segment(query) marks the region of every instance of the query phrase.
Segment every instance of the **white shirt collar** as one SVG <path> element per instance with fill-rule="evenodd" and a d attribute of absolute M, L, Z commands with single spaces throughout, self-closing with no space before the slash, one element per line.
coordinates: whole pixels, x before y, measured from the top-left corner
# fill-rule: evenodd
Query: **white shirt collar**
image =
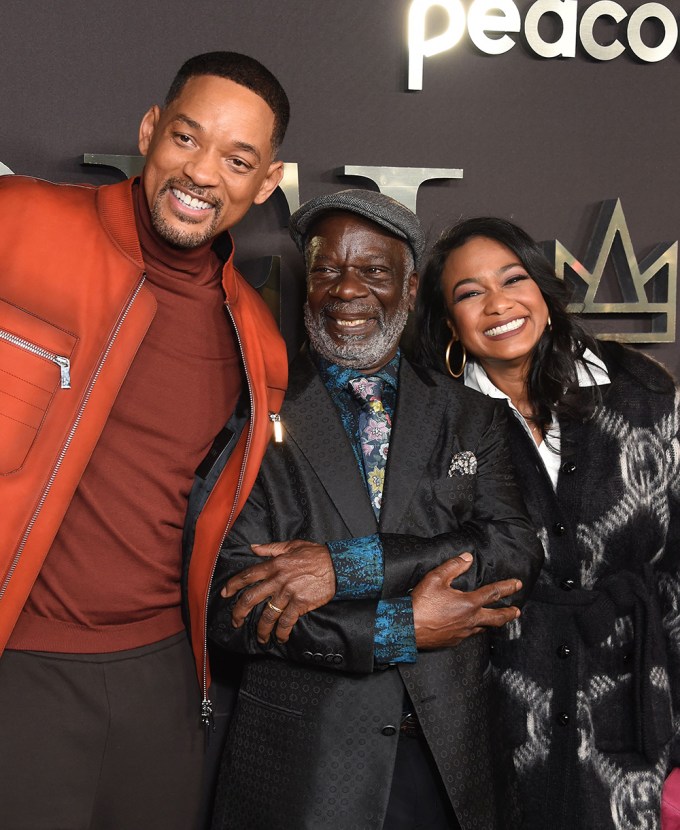
<path fill-rule="evenodd" d="M 577 377 L 579 386 L 584 387 L 609 384 L 610 380 L 606 367 L 602 360 L 590 350 L 586 349 L 582 359 L 577 364 Z M 465 385 L 478 391 L 490 397 L 509 400 L 508 396 L 496 387 L 489 378 L 481 364 L 474 360 L 469 360 L 465 366 L 464 379 Z"/>
<path fill-rule="evenodd" d="M 525 419 L 512 403 L 509 397 L 494 385 L 480 364 L 473 360 L 466 364 L 464 376 L 465 385 L 490 397 L 507 400 L 511 409 L 522 425 L 529 438 L 533 442 L 531 428 Z M 551 424 L 547 431 L 546 438 L 537 448 L 553 487 L 557 488 L 561 457 L 561 432 L 558 419 L 553 411 Z M 577 378 L 580 387 L 608 384 L 610 381 L 605 364 L 590 350 L 586 348 L 582 360 L 577 363 Z"/>

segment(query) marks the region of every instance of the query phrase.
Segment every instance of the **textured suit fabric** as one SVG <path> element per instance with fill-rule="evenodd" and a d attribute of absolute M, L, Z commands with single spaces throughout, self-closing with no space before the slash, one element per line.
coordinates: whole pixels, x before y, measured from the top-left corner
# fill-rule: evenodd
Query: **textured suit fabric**
<path fill-rule="evenodd" d="M 352 449 L 337 412 L 307 354 L 302 354 L 292 366 L 289 393 L 282 410 L 284 442 L 270 445 L 253 492 L 220 555 L 212 592 L 210 636 L 228 649 L 249 654 L 222 766 L 213 828 L 303 830 L 307 828 L 381 828 L 390 789 L 405 688 L 412 702 L 463 830 L 496 828 L 488 741 L 488 638 L 472 637 L 455 648 L 419 653 L 416 664 L 377 668 L 373 658 L 376 599 L 337 600 L 300 618 L 287 644 L 259 646 L 255 636 L 258 608 L 238 631 L 230 625 L 230 602 L 217 595 L 226 578 L 257 561 L 248 544 L 299 538 L 320 542 L 381 533 L 385 573 L 383 597 L 403 596 L 431 568 L 466 549 L 474 552 L 475 563 L 458 587 L 469 588 L 490 580 L 515 575 L 531 586 L 543 557 L 511 472 L 503 408 L 437 374 L 420 372 L 402 359 L 379 528 Z M 447 477 L 452 455 L 465 450 L 476 453 L 477 473 Z"/>
<path fill-rule="evenodd" d="M 499 633 L 492 656 L 499 743 L 497 758 L 513 774 L 505 804 L 513 809 L 504 819 L 505 825 L 528 830 L 658 830 L 661 789 L 669 767 L 680 765 L 680 576 L 680 461 L 678 392 L 665 372 L 645 356 L 612 345 L 603 349 L 612 384 L 602 387 L 602 403 L 591 420 L 581 425 L 562 423 L 562 455 L 557 490 L 553 489 L 533 445 L 518 424 L 513 427 L 512 446 L 520 484 L 546 550 L 546 561 L 534 592 L 521 618 Z"/>

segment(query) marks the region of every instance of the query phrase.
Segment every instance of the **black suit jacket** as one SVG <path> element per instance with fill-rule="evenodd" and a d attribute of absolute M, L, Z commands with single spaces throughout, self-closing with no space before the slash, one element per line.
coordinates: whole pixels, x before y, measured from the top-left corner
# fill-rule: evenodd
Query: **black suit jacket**
<path fill-rule="evenodd" d="M 404 691 L 409 694 L 463 830 L 495 827 L 488 741 L 487 681 L 488 647 L 486 635 L 474 636 L 454 648 L 419 653 L 417 663 L 377 667 L 373 657 L 376 598 L 333 602 L 300 618 L 287 644 L 259 645 L 254 634 L 260 608 L 237 631 L 230 626 L 231 602 L 220 599 L 219 588 L 231 575 L 257 561 L 249 544 L 302 538 L 322 543 L 380 532 L 384 551 L 384 597 L 404 596 L 432 567 L 468 549 L 475 555 L 473 566 L 455 585 L 465 590 L 505 577 L 520 577 L 528 591 L 541 565 L 543 554 L 514 481 L 506 441 L 506 417 L 503 407 L 441 375 L 417 369 L 402 359 L 379 527 L 376 521 L 356 459 L 335 407 L 308 355 L 303 352 L 292 366 L 288 394 L 281 413 L 285 440 L 269 446 L 256 484 L 221 553 L 213 585 L 210 636 L 227 649 L 249 655 L 221 771 L 214 827 L 295 830 L 327 828 L 381 828 L 390 790 Z M 477 458 L 477 473 L 448 476 L 452 455 L 468 450 Z"/>

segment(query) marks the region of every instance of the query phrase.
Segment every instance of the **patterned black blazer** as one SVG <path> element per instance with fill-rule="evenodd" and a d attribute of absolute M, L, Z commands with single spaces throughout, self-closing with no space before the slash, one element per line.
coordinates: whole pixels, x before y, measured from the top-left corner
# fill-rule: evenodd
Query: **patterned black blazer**
<path fill-rule="evenodd" d="M 384 551 L 384 597 L 404 596 L 431 568 L 467 549 L 475 555 L 473 567 L 455 583 L 463 590 L 506 577 L 520 577 L 528 591 L 539 571 L 543 554 L 514 481 L 506 440 L 506 416 L 503 407 L 437 373 L 423 371 L 402 360 L 380 520 L 378 527 L 357 462 L 338 414 L 306 351 L 292 365 L 288 394 L 281 413 L 285 440 L 269 447 L 256 484 L 221 553 L 213 585 L 210 636 L 226 649 L 249 654 L 220 774 L 214 828 L 283 830 L 381 828 L 390 790 L 404 691 L 410 696 L 462 829 L 496 827 L 488 745 L 488 645 L 486 635 L 476 635 L 454 648 L 419 653 L 417 663 L 386 667 L 373 664 L 374 628 L 377 599 L 334 601 L 300 619 L 287 644 L 263 647 L 256 642 L 255 627 L 261 609 L 255 609 L 241 630 L 230 625 L 230 602 L 219 598 L 219 589 L 230 576 L 257 561 L 249 544 L 300 538 L 320 542 L 380 533 Z M 473 452 L 477 464 L 450 464 L 463 452 Z"/>

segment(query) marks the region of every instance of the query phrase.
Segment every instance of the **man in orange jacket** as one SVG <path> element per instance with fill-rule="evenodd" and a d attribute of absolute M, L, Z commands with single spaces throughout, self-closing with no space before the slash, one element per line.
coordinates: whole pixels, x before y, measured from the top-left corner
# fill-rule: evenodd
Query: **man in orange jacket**
<path fill-rule="evenodd" d="M 262 300 L 234 269 L 230 229 L 254 203 L 265 202 L 280 182 L 284 166 L 275 158 L 289 119 L 288 99 L 276 78 L 257 61 L 237 53 L 219 52 L 192 57 L 179 71 L 162 107 L 153 106 L 142 119 L 138 143 L 147 160 L 141 178 L 97 188 L 52 184 L 16 176 L 0 177 L 0 540 L 0 799 L 3 827 L 15 830 L 97 828 L 191 830 L 197 823 L 203 762 L 201 719 L 211 719 L 205 636 L 205 611 L 209 582 L 220 545 L 250 492 L 283 397 L 287 376 L 286 349 Z M 181 581 L 187 602 L 181 608 Z"/>

